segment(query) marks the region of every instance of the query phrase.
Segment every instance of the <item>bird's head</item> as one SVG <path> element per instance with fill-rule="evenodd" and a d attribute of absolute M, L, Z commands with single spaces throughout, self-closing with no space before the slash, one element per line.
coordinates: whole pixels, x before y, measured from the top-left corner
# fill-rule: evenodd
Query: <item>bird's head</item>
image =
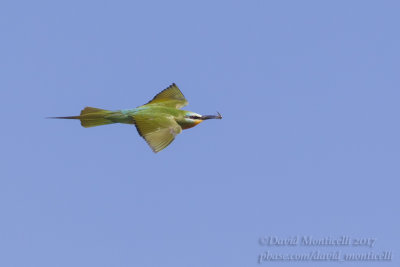
<path fill-rule="evenodd" d="M 184 115 L 183 120 L 179 122 L 179 123 L 182 128 L 183 129 L 187 129 L 195 126 L 205 120 L 212 119 L 222 119 L 221 113 L 217 112 L 217 115 L 201 115 L 193 112 L 187 111 Z"/>

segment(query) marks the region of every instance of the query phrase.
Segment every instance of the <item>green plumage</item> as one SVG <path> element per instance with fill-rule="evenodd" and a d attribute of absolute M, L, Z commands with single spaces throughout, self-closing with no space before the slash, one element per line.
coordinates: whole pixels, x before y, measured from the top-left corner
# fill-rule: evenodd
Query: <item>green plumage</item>
<path fill-rule="evenodd" d="M 196 113 L 179 109 L 189 104 L 182 93 L 176 85 L 173 84 L 158 94 L 150 101 L 146 104 L 133 109 L 112 111 L 90 107 L 84 108 L 79 116 L 57 117 L 53 118 L 66 119 L 80 119 L 82 127 L 91 127 L 116 123 L 134 124 L 138 132 L 146 141 L 155 153 L 159 152 L 170 144 L 174 139 L 177 134 L 181 133 L 182 129 L 187 129 L 195 126 L 204 120 L 209 119 L 222 119 L 221 115 L 211 115 L 203 116 Z"/>

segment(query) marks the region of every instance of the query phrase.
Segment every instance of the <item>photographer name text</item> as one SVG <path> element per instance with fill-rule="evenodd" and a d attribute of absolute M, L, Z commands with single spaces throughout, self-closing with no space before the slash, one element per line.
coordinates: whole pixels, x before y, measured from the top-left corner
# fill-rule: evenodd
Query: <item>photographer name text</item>
<path fill-rule="evenodd" d="M 286 238 L 282 238 L 275 236 L 264 236 L 259 239 L 259 244 L 262 246 L 273 246 L 277 247 L 286 246 L 306 246 L 310 247 L 315 246 L 342 246 L 363 247 L 367 247 L 372 248 L 375 244 L 377 238 L 369 237 L 364 237 L 360 238 L 347 236 L 344 235 L 336 238 L 330 237 L 315 238 L 315 237 L 306 235 L 308 236 L 295 236 Z"/>

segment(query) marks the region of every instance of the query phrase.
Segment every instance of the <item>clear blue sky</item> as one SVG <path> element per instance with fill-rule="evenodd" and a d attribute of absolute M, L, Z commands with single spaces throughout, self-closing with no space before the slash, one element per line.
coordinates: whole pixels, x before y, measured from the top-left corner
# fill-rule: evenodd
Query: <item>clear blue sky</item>
<path fill-rule="evenodd" d="M 393 251 L 392 263 L 368 262 L 373 266 L 394 266 L 399 264 L 399 226 L 400 128 L 399 124 L 400 68 L 399 1 L 225 1 L 2 1 L 0 5 L 0 108 L 2 113 L 0 188 L 0 266 L 56 267 L 121 266 L 257 266 L 259 254 L 268 251 L 288 253 L 312 250 L 350 252 Z M 114 125 L 84 129 L 77 121 L 45 120 L 49 116 L 77 115 L 84 106 L 112 109 L 132 108 L 145 103 L 173 82 L 178 85 L 190 103 L 186 109 L 202 114 L 221 112 L 223 120 L 208 121 L 179 135 L 170 147 L 155 155 L 131 125 Z M 290 237 L 308 235 L 315 237 L 371 237 L 377 239 L 374 248 L 268 247 L 257 243 L 262 236 Z M 317 262 L 280 262 L 278 266 L 329 266 L 333 264 Z M 263 262 L 266 267 L 277 263 Z"/>

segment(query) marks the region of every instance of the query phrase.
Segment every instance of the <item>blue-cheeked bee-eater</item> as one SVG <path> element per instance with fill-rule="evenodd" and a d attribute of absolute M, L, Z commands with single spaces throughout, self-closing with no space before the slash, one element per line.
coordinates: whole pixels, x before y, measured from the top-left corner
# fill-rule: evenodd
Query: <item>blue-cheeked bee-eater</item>
<path fill-rule="evenodd" d="M 59 119 L 79 119 L 83 127 L 91 127 L 116 123 L 133 124 L 136 126 L 139 135 L 143 137 L 154 152 L 156 153 L 167 147 L 182 130 L 191 128 L 208 119 L 222 119 L 222 115 L 201 115 L 190 111 L 180 110 L 189 103 L 174 82 L 173 84 L 158 94 L 150 101 L 146 104 L 133 109 L 119 110 L 113 111 L 90 107 L 85 107 L 81 112 L 79 116 L 53 117 Z"/>

